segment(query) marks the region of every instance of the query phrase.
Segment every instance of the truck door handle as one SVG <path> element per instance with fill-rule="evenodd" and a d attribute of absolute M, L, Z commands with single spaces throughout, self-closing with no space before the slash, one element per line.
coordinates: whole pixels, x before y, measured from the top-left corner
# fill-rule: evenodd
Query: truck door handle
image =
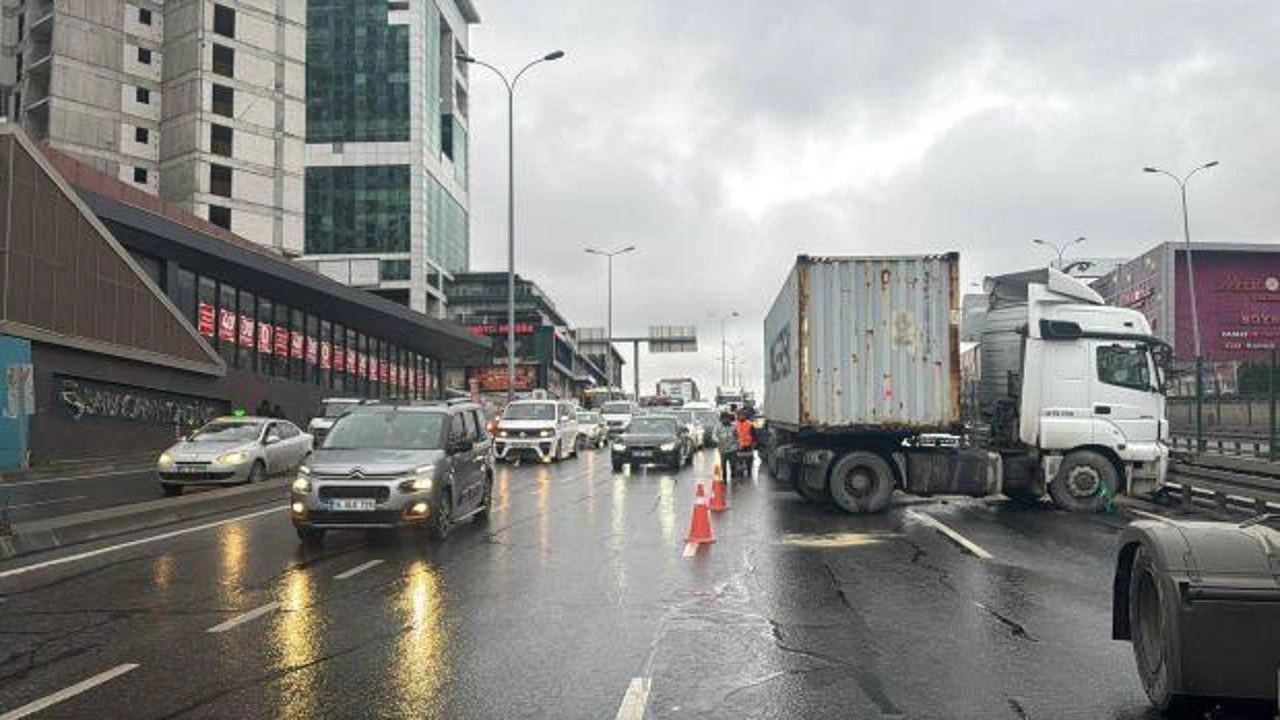
<path fill-rule="evenodd" d="M 1104 405 L 1095 405 L 1094 410 L 1095 414 L 1100 415 L 1107 415 L 1111 413 L 1111 407 Z"/>

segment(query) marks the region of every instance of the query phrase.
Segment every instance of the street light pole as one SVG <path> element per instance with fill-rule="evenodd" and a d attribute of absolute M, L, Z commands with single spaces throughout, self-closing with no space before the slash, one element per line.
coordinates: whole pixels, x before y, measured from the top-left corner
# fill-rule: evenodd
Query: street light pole
<path fill-rule="evenodd" d="M 607 262 L 607 341 L 605 349 L 606 380 L 609 387 L 613 387 L 612 360 L 613 347 L 612 342 L 613 337 L 612 326 L 612 259 L 616 256 L 635 251 L 636 247 L 632 245 L 612 251 L 603 251 L 592 248 L 586 248 L 584 252 L 605 257 Z"/>
<path fill-rule="evenodd" d="M 1163 174 L 1173 179 L 1179 185 L 1184 229 L 1184 239 L 1188 279 L 1188 289 L 1192 318 L 1193 340 L 1196 368 L 1196 406 L 1197 450 L 1204 451 L 1203 430 L 1203 360 L 1193 264 L 1191 241 L 1189 230 L 1188 209 L 1186 186 L 1190 178 L 1198 172 L 1218 165 L 1219 161 L 1211 161 L 1195 167 L 1184 176 L 1180 177 L 1165 170 L 1150 166 L 1142 168 L 1144 172 Z"/>
<path fill-rule="evenodd" d="M 1171 178 L 1178 184 L 1180 191 L 1188 276 L 1189 294 L 1192 316 L 1194 352 L 1198 360 L 1202 355 L 1200 331 L 1192 257 L 1191 239 L 1189 231 L 1188 209 L 1186 185 L 1190 178 L 1199 171 L 1217 166 L 1219 161 L 1212 161 L 1196 167 L 1181 178 L 1170 172 L 1154 167 L 1143 167 L 1144 172 L 1162 174 Z"/>
<path fill-rule="evenodd" d="M 717 316 L 713 314 L 713 317 L 718 317 L 721 325 L 721 338 L 722 342 L 721 355 L 721 363 L 722 367 L 721 384 L 722 387 L 727 387 L 729 383 L 727 375 L 727 367 L 725 358 L 726 352 L 726 323 L 729 318 L 738 317 L 739 313 L 735 310 L 723 315 Z"/>
<path fill-rule="evenodd" d="M 1072 246 L 1085 241 L 1085 237 L 1079 237 L 1061 245 L 1038 238 L 1032 240 L 1033 243 L 1047 246 L 1051 248 L 1056 252 L 1058 259 L 1057 268 L 1061 271 L 1063 267 L 1065 251 Z"/>
<path fill-rule="evenodd" d="M 520 77 L 533 66 L 562 58 L 565 53 L 559 49 L 527 64 L 517 72 L 510 82 L 502 71 L 490 64 L 465 54 L 456 55 L 457 61 L 487 68 L 501 79 L 507 91 L 508 163 L 507 229 L 508 241 L 508 300 L 507 315 L 508 322 L 507 345 L 507 403 L 514 401 L 515 369 L 515 236 L 514 126 L 514 92 Z"/>

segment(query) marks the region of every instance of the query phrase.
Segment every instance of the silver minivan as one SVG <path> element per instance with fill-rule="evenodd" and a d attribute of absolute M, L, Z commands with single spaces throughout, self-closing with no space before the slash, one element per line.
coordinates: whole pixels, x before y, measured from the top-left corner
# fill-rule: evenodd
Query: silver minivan
<path fill-rule="evenodd" d="M 291 489 L 290 514 L 301 541 L 317 542 L 331 529 L 392 529 L 405 526 L 423 526 L 442 539 L 453 525 L 472 516 L 487 514 L 491 501 L 493 477 L 491 442 L 483 423 L 483 414 L 476 404 L 417 406 L 365 406 L 339 417 L 323 442 L 300 472 Z"/>

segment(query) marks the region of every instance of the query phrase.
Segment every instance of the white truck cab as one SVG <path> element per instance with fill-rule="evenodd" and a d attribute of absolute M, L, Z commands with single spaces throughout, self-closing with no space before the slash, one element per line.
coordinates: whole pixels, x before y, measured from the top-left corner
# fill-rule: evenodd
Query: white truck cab
<path fill-rule="evenodd" d="M 1135 481 L 1164 482 L 1168 463 L 1168 436 L 1162 373 L 1169 346 L 1153 336 L 1148 320 L 1139 311 L 1106 305 L 1099 294 L 1079 281 L 1055 270 L 1048 270 L 1046 282 L 1028 284 L 1017 436 L 1026 447 L 1037 449 L 1045 483 L 1056 504 L 1072 510 L 1088 510 L 1109 501 L 1109 494 L 1133 492 Z"/>
<path fill-rule="evenodd" d="M 573 403 L 560 400 L 518 400 L 508 405 L 499 422 L 494 448 L 496 457 L 502 460 L 535 459 L 541 462 L 550 462 L 577 455 L 579 427 Z"/>

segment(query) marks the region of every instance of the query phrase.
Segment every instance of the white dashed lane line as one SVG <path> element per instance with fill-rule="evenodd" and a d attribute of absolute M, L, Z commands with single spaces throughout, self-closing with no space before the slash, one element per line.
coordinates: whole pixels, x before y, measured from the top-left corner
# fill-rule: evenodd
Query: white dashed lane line
<path fill-rule="evenodd" d="M 993 556 L 987 551 L 958 532 L 930 515 L 912 510 L 906 510 L 905 515 L 910 518 L 928 526 L 939 532 L 968 552 L 983 560 L 992 560 Z"/>
<path fill-rule="evenodd" d="M 221 633 L 274 611 L 279 607 L 280 602 L 271 602 L 259 607 L 236 616 L 218 625 L 211 627 L 206 630 L 207 633 Z"/>
<path fill-rule="evenodd" d="M 0 720 L 18 720 L 29 716 L 83 693 L 138 668 L 139 664 L 125 663 L 86 679 L 59 691 L 0 715 Z"/>
<path fill-rule="evenodd" d="M 637 677 L 632 679 L 627 689 L 617 714 L 614 720 L 643 720 L 645 716 L 647 701 L 650 689 L 651 679 L 646 677 Z"/>
<path fill-rule="evenodd" d="M 352 568 L 335 576 L 336 580 L 345 580 L 363 572 L 373 568 L 385 562 L 380 559 L 375 559 Z"/>

